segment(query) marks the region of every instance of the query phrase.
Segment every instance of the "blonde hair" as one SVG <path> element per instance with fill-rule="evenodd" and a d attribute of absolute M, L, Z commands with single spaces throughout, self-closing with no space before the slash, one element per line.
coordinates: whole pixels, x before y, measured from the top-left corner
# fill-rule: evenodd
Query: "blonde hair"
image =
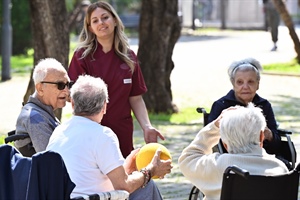
<path fill-rule="evenodd" d="M 131 56 L 131 51 L 129 47 L 128 39 L 124 32 L 124 26 L 121 20 L 116 12 L 112 6 L 108 3 L 103 1 L 99 1 L 91 4 L 88 8 L 85 16 L 83 28 L 80 34 L 79 39 L 79 43 L 75 51 L 84 48 L 84 50 L 81 58 L 85 58 L 90 54 L 93 60 L 93 55 L 97 48 L 97 41 L 95 33 L 90 32 L 88 28 L 90 25 L 91 18 L 91 14 L 98 8 L 104 9 L 110 13 L 114 18 L 116 22 L 114 33 L 114 49 L 116 53 L 130 68 L 133 73 L 135 66 L 135 62 L 132 55 Z"/>

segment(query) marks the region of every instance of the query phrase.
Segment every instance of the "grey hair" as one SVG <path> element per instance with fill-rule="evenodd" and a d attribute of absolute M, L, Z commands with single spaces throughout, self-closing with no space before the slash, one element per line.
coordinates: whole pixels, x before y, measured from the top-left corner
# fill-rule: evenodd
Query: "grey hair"
<path fill-rule="evenodd" d="M 260 132 L 264 130 L 266 126 L 266 121 L 261 109 L 257 107 L 254 107 L 253 103 L 249 103 L 247 107 L 241 107 L 234 110 L 230 110 L 225 112 L 220 122 L 220 133 L 222 141 L 227 144 L 228 152 L 233 154 L 240 153 L 248 153 L 252 151 L 256 146 L 260 144 Z"/>
<path fill-rule="evenodd" d="M 108 94 L 107 87 L 104 81 L 100 78 L 96 78 L 89 75 L 81 75 L 77 80 L 75 83 L 71 88 L 71 97 L 74 103 L 73 115 L 77 115 L 92 116 L 98 114 L 102 109 L 105 103 L 108 102 Z"/>
<path fill-rule="evenodd" d="M 263 70 L 261 64 L 256 59 L 252 58 L 247 58 L 239 61 L 235 61 L 230 65 L 228 69 L 228 73 L 230 80 L 233 85 L 235 77 L 237 71 L 241 71 L 245 72 L 248 71 L 252 71 L 256 72 L 258 82 L 260 79 L 260 72 Z"/>
<path fill-rule="evenodd" d="M 41 59 L 35 67 L 33 73 L 33 80 L 35 84 L 42 82 L 50 71 L 58 71 L 63 72 L 67 74 L 67 72 L 66 70 L 60 62 L 53 58 L 44 58 L 46 59 Z"/>

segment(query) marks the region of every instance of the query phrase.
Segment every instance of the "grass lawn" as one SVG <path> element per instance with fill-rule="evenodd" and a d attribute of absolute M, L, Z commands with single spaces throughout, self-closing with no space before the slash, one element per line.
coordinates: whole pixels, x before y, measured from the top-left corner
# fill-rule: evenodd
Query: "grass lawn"
<path fill-rule="evenodd" d="M 299 63 L 297 63 L 296 59 L 294 59 L 289 62 L 285 63 L 276 63 L 265 65 L 263 67 L 264 72 L 275 73 L 279 73 L 296 74 L 300 74 L 300 67 Z"/>

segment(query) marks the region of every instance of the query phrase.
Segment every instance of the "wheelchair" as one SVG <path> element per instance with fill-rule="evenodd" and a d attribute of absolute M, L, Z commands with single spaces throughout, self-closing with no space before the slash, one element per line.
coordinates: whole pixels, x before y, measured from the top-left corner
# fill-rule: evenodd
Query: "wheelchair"
<path fill-rule="evenodd" d="M 28 134 L 16 134 L 16 130 L 13 130 L 7 133 L 7 137 L 4 140 L 5 144 L 6 144 L 17 141 L 18 140 L 23 140 L 27 138 L 30 138 Z M 36 153 L 36 152 L 32 144 L 32 142 L 30 142 L 30 143 L 24 146 L 25 147 L 18 148 L 18 150 L 22 155 L 26 157 L 30 157 L 34 154 Z"/>
<path fill-rule="evenodd" d="M 299 177 L 300 171 L 300 164 L 298 164 L 296 168 L 286 174 L 273 176 L 251 175 L 248 171 L 233 165 L 226 168 L 225 172 L 224 170 L 222 185 L 221 194 L 220 200 L 237 200 L 241 199 L 241 197 L 245 200 L 261 199 L 268 200 L 282 199 L 297 200 L 298 198 Z"/>
<path fill-rule="evenodd" d="M 281 129 L 277 129 L 278 133 L 281 137 L 282 139 L 280 148 L 276 157 L 280 159 L 286 164 L 289 169 L 289 170 L 293 170 L 295 168 L 296 158 L 296 150 L 294 145 L 292 141 L 291 140 L 290 136 L 292 132 L 287 130 Z M 195 186 L 193 186 L 189 194 L 189 200 L 201 200 L 204 198 L 204 194 Z M 199 107 L 195 110 L 199 113 L 203 113 L 203 126 L 207 125 L 208 124 L 208 120 L 209 114 L 204 108 L 200 107 Z M 215 152 L 217 151 L 221 153 L 225 153 L 227 152 L 223 145 L 221 141 L 213 148 L 214 153 Z"/>
<path fill-rule="evenodd" d="M 37 199 L 48 199 L 63 200 L 67 199 L 74 200 L 129 200 L 129 193 L 124 190 L 114 190 L 95 194 L 83 195 L 72 198 L 69 197 L 76 185 L 71 180 L 64 162 L 60 154 L 50 151 L 39 152 L 29 158 L 22 156 L 18 150 L 11 145 L 5 144 L 0 145 L 0 199 L 22 199 L 26 200 Z"/>

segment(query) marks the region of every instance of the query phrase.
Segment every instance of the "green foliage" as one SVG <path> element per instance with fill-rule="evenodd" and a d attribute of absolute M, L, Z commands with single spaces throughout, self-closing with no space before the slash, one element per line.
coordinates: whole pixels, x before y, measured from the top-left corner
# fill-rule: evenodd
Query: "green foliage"
<path fill-rule="evenodd" d="M 13 74 L 24 75 L 30 73 L 33 67 L 33 56 L 34 52 L 33 49 L 29 49 L 25 54 L 21 55 L 15 55 L 11 57 L 11 71 Z M 73 54 L 74 48 L 75 50 L 76 43 L 75 41 L 71 41 L 70 44 L 70 52 L 69 56 L 70 60 Z M 2 66 L 2 57 L 0 57 L 0 66 Z"/>
<path fill-rule="evenodd" d="M 179 113 L 170 114 L 166 114 L 162 113 L 158 114 L 149 113 L 149 117 L 151 121 L 169 122 L 173 124 L 186 124 L 198 122 L 201 117 L 202 119 L 202 115 L 197 112 L 195 107 L 188 107 L 188 108 L 181 109 Z"/>
<path fill-rule="evenodd" d="M 15 55 L 25 54 L 27 50 L 28 49 L 32 47 L 32 37 L 30 23 L 30 18 L 29 5 L 28 1 L 11 0 L 11 15 L 12 37 L 12 54 Z M 0 5 L 0 14 L 1 16 L 0 21 L 0 25 L 4 24 L 3 23 L 2 19 L 3 20 L 2 16 L 3 16 L 2 8 L 3 4 L 1 2 Z M 2 39 L 1 33 L 2 34 L 0 31 L 0 35 Z M 2 31 L 2 26 L 1 29 Z"/>
<path fill-rule="evenodd" d="M 141 0 L 110 0 L 109 2 L 113 5 L 112 1 L 113 2 L 114 1 L 116 6 L 116 10 L 118 14 L 131 13 L 138 13 L 140 12 L 141 4 Z"/>
<path fill-rule="evenodd" d="M 26 54 L 22 55 L 16 55 L 11 57 L 11 71 L 12 73 L 21 75 L 30 73 L 33 67 L 33 50 L 31 49 L 32 50 L 28 50 Z M 0 59 L 0 66 L 2 66 L 2 59 Z"/>
<path fill-rule="evenodd" d="M 31 21 L 30 14 L 29 1 L 11 0 L 12 7 L 11 10 L 11 15 L 12 37 L 12 54 L 15 55 L 27 54 L 28 49 L 32 48 L 32 37 L 30 21 Z M 119 14 L 126 13 L 139 13 L 140 8 L 141 4 L 141 0 L 107 0 L 110 4 L 114 5 L 115 8 Z M 65 0 L 68 12 L 72 12 L 71 11 L 77 3 L 81 2 L 81 0 Z M 2 31 L 1 25 L 3 24 L 3 20 L 2 15 L 3 15 L 2 8 L 2 3 L 0 3 L 0 27 Z M 90 0 L 91 3 L 99 1 L 97 0 Z M 1 37 L 1 30 L 0 32 L 0 39 Z"/>
<path fill-rule="evenodd" d="M 275 63 L 264 65 L 263 68 L 264 72 L 277 73 L 282 73 L 299 74 L 300 72 L 300 64 L 296 62 L 298 61 L 295 59 L 294 59 L 289 62 L 285 63 Z"/>
<path fill-rule="evenodd" d="M 74 8 L 77 3 L 81 2 L 81 0 L 65 0 L 66 4 L 66 8 L 68 12 L 71 12 Z"/>
<path fill-rule="evenodd" d="M 141 1 L 143 0 L 103 0 L 105 1 L 112 5 L 117 12 L 118 14 L 131 13 L 139 13 L 141 5 Z M 99 1 L 97 0 L 90 0 L 91 3 Z M 72 1 L 70 0 L 69 0 L 67 1 Z"/>
<path fill-rule="evenodd" d="M 7 136 L 3 135 L 0 135 L 0 145 L 4 144 L 4 138 Z"/>
<path fill-rule="evenodd" d="M 12 69 L 12 73 L 19 73 L 21 74 L 26 73 L 30 73 L 32 68 L 33 68 L 33 60 L 32 56 L 20 55 L 18 56 L 13 56 L 11 60 Z"/>

